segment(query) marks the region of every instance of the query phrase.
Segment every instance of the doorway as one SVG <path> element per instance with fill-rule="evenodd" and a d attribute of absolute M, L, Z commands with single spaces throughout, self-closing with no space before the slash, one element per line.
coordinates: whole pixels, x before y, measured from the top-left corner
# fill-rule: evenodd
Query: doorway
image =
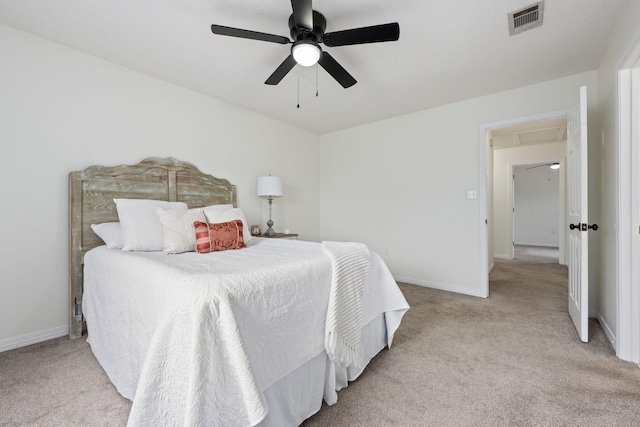
<path fill-rule="evenodd" d="M 512 165 L 512 189 L 513 259 L 530 260 L 543 257 L 546 262 L 564 263 L 564 246 L 561 251 L 562 221 L 564 214 L 564 168 L 561 167 L 564 162 L 553 159 L 545 162 Z M 566 144 L 561 144 L 564 149 Z"/>
<path fill-rule="evenodd" d="M 489 237 L 492 242 L 492 257 L 500 259 L 514 259 L 514 245 L 518 244 L 532 246 L 554 246 L 559 248 L 559 262 L 564 263 L 565 234 L 564 221 L 564 158 L 566 154 L 566 112 L 558 116 L 544 120 L 521 122 L 488 130 L 490 143 L 489 162 L 492 177 L 487 184 L 492 187 L 490 194 L 492 233 Z"/>
<path fill-rule="evenodd" d="M 483 124 L 479 128 L 479 140 L 484 142 L 479 151 L 480 171 L 480 194 L 485 196 L 479 198 L 483 227 L 481 232 L 480 247 L 481 258 L 487 262 L 481 262 L 480 280 L 481 294 L 485 298 L 489 296 L 489 286 L 488 275 L 494 265 L 494 254 L 508 258 L 513 258 L 513 248 L 511 208 L 511 165 L 521 163 L 540 162 L 555 158 L 559 161 L 563 161 L 566 152 L 518 161 L 513 160 L 505 166 L 496 167 L 494 153 L 499 150 L 500 142 L 496 136 L 499 132 L 512 127 L 523 127 L 517 132 L 517 141 L 511 131 L 511 138 L 522 146 L 530 145 L 531 137 L 540 137 L 539 132 L 553 135 L 555 127 L 555 138 L 558 139 L 558 126 L 539 126 L 543 123 L 556 120 L 564 124 L 566 134 L 566 123 L 570 110 L 558 110 L 549 112 Z M 496 210 L 494 203 L 496 190 L 501 194 L 506 194 L 507 208 Z M 497 240 L 494 236 L 498 233 L 503 232 L 503 227 L 496 231 L 496 226 L 507 224 L 507 237 Z M 566 247 L 566 234 L 563 230 L 561 240 L 562 247 Z M 500 185 L 508 187 L 507 193 L 500 191 Z M 496 173 L 507 175 L 502 179 L 495 177 Z M 565 230 L 565 223 L 561 222 L 560 229 Z M 523 150 L 518 153 L 525 154 L 531 150 Z"/>

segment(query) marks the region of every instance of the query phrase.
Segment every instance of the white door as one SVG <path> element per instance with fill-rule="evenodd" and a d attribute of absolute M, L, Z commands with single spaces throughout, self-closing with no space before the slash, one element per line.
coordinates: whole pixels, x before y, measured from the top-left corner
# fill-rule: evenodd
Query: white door
<path fill-rule="evenodd" d="M 568 120 L 567 139 L 568 161 L 568 188 L 569 206 L 568 221 L 570 225 L 569 236 L 569 312 L 580 338 L 584 342 L 588 342 L 588 199 L 587 186 L 588 182 L 587 155 L 587 87 L 583 85 L 580 89 L 579 104 L 573 111 Z"/>

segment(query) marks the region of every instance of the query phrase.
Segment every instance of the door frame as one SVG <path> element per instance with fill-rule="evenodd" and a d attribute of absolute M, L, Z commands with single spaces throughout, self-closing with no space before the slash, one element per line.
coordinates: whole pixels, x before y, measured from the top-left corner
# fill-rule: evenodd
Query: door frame
<path fill-rule="evenodd" d="M 634 46 L 618 66 L 617 99 L 617 123 L 616 130 L 617 148 L 616 165 L 617 173 L 616 216 L 618 227 L 616 235 L 617 254 L 616 295 L 617 314 L 616 323 L 616 353 L 619 358 L 640 364 L 640 268 L 634 260 L 640 259 L 640 151 L 640 100 L 633 93 L 640 94 L 640 40 L 637 40 Z"/>
<path fill-rule="evenodd" d="M 489 174 L 488 167 L 488 154 L 491 150 L 488 134 L 490 130 L 506 127 L 561 118 L 566 118 L 570 115 L 570 110 L 557 110 L 548 112 L 513 118 L 481 124 L 479 127 L 478 139 L 479 153 L 479 188 L 480 230 L 480 289 L 479 296 L 487 298 L 489 295 L 489 252 L 488 221 L 494 219 L 489 217 L 488 205 L 494 201 L 488 199 L 488 187 L 493 185 L 493 174 Z M 566 234 L 566 230 L 564 230 L 563 239 Z M 491 175 L 491 182 L 488 181 Z"/>

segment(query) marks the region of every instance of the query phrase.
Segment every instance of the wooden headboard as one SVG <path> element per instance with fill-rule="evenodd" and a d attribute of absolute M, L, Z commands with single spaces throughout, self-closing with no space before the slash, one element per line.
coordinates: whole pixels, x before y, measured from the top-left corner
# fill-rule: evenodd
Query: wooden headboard
<path fill-rule="evenodd" d="M 83 332 L 83 326 L 81 304 L 83 289 L 83 256 L 89 250 L 104 243 L 91 229 L 91 224 L 118 221 L 118 215 L 113 198 L 149 199 L 186 202 L 190 208 L 201 207 L 216 204 L 232 204 L 237 208 L 237 198 L 236 187 L 227 180 L 218 178 L 202 173 L 192 164 L 171 158 L 148 158 L 135 165 L 105 166 L 91 166 L 82 171 L 69 172 L 69 282 L 70 308 L 69 334 L 70 338 L 79 338 Z"/>

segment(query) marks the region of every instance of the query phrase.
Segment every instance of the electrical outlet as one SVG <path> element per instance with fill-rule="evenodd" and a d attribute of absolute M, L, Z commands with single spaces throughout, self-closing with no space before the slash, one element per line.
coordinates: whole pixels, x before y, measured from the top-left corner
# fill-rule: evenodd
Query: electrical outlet
<path fill-rule="evenodd" d="M 74 317 L 79 318 L 81 318 L 82 314 L 82 304 L 80 303 L 75 303 L 74 308 Z"/>

